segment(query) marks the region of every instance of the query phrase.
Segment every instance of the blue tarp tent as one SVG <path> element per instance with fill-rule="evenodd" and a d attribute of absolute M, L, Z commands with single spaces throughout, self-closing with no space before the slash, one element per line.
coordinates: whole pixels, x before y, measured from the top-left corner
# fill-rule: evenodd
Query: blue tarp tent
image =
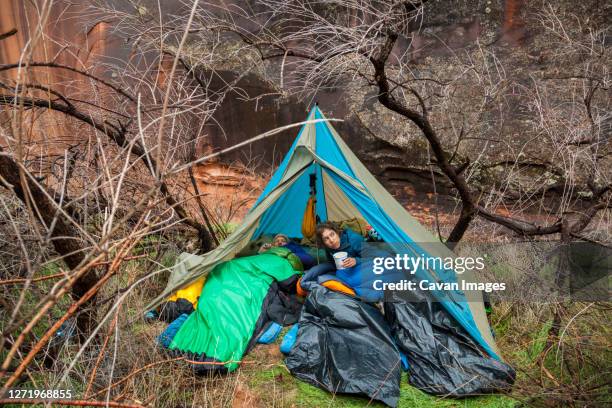
<path fill-rule="evenodd" d="M 428 231 L 397 202 L 364 166 L 338 134 L 316 105 L 310 111 L 307 122 L 301 129 L 287 154 L 239 228 L 216 249 L 188 265 L 177 265 L 165 291 L 154 302 L 159 302 L 163 297 L 211 269 L 219 261 L 230 259 L 253 239 L 263 234 L 283 233 L 292 237 L 302 237 L 301 227 L 310 189 L 310 176 L 316 174 L 316 214 L 323 221 L 336 221 L 359 217 L 365 220 L 376 230 L 383 240 L 397 248 L 397 252 L 416 256 L 447 259 L 456 256 Z M 433 295 L 479 345 L 492 357 L 501 359 L 487 320 L 480 291 L 464 291 L 433 291 Z M 459 274 L 449 269 L 429 267 L 417 269 L 415 278 L 432 282 L 479 282 L 470 271 Z"/>

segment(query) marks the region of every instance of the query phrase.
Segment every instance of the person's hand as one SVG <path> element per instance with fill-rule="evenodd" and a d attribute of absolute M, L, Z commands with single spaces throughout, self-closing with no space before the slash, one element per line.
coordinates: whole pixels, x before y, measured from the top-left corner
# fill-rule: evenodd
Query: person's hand
<path fill-rule="evenodd" d="M 350 268 L 356 265 L 357 263 L 355 258 L 349 257 L 347 258 L 345 258 L 342 262 L 343 267 L 346 268 Z"/>
<path fill-rule="evenodd" d="M 260 253 L 265 251 L 273 247 L 272 246 L 270 243 L 264 243 L 260 248 L 258 252 Z"/>

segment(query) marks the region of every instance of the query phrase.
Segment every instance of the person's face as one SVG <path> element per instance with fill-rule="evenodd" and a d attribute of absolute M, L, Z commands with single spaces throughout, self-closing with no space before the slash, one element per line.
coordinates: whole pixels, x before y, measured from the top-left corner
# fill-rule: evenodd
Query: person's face
<path fill-rule="evenodd" d="M 279 246 L 283 246 L 287 244 L 288 243 L 286 239 L 284 237 L 280 236 L 274 238 L 273 245 L 278 247 Z"/>
<path fill-rule="evenodd" d="M 322 240 L 324 245 L 329 248 L 332 249 L 336 249 L 340 247 L 340 238 L 338 234 L 334 230 L 330 229 L 324 229 L 321 235 Z"/>

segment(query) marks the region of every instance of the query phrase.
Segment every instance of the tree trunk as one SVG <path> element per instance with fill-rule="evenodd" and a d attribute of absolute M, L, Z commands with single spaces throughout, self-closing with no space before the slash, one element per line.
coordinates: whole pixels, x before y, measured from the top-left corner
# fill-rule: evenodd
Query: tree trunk
<path fill-rule="evenodd" d="M 10 185 L 4 185 L 13 191 L 17 196 L 45 228 L 51 229 L 50 234 L 55 251 L 59 254 L 70 269 L 76 269 L 84 259 L 84 250 L 81 245 L 78 231 L 58 210 L 58 205 L 50 199 L 45 192 L 24 173 L 13 159 L 5 155 L 0 155 L 0 176 Z M 90 270 L 74 282 L 71 289 L 73 298 L 77 299 L 87 292 L 97 281 L 97 275 L 95 270 Z M 91 307 L 94 302 L 94 298 L 82 308 L 77 318 L 77 326 L 81 334 L 88 333 L 95 322 L 93 311 Z M 0 146 L 0 154 L 3 150 Z M 24 183 L 22 183 L 22 174 Z"/>

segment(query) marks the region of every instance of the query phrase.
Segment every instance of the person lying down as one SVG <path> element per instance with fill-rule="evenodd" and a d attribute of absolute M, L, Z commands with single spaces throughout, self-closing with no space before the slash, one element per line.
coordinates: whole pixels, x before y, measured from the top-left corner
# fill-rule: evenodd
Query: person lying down
<path fill-rule="evenodd" d="M 306 252 L 305 248 L 301 245 L 291 241 L 287 235 L 283 234 L 276 234 L 271 243 L 264 243 L 258 251 L 259 254 L 263 253 L 272 248 L 277 247 L 281 247 L 285 248 L 289 250 L 299 258 L 303 266 L 304 270 L 309 269 L 316 265 L 316 259 L 312 256 Z"/>
<path fill-rule="evenodd" d="M 383 291 L 374 289 L 373 280 L 378 279 L 391 282 L 402 278 L 402 276 L 390 271 L 383 276 L 379 276 L 372 273 L 371 260 L 362 258 L 362 251 L 366 238 L 349 227 L 341 228 L 334 222 L 326 222 L 318 225 L 316 229 L 316 236 L 318 243 L 325 249 L 325 256 L 320 263 L 307 251 L 310 249 L 290 240 L 286 234 L 276 234 L 271 243 L 264 243 L 259 249 L 258 253 L 261 254 L 274 248 L 283 248 L 287 249 L 297 256 L 303 265 L 304 273 L 297 285 L 298 294 L 305 297 L 317 284 L 333 290 L 359 297 L 367 302 L 380 302 L 383 297 Z M 346 257 L 337 264 L 334 260 L 334 255 L 346 253 Z"/>
<path fill-rule="evenodd" d="M 370 260 L 362 258 L 362 249 L 366 239 L 361 235 L 355 232 L 350 228 L 339 228 L 334 222 L 326 222 L 318 225 L 316 229 L 317 240 L 324 246 L 327 257 L 326 261 L 305 270 L 304 275 L 298 283 L 298 292 L 309 292 L 317 285 L 322 285 L 334 290 L 350 294 L 355 294 L 367 302 L 380 302 L 383 297 L 383 291 L 374 289 L 373 283 L 375 279 L 381 279 L 387 281 L 395 281 L 403 278 L 392 270 L 384 276 L 378 276 L 372 273 L 372 266 Z M 339 257 L 337 264 L 334 260 L 334 256 Z"/>

